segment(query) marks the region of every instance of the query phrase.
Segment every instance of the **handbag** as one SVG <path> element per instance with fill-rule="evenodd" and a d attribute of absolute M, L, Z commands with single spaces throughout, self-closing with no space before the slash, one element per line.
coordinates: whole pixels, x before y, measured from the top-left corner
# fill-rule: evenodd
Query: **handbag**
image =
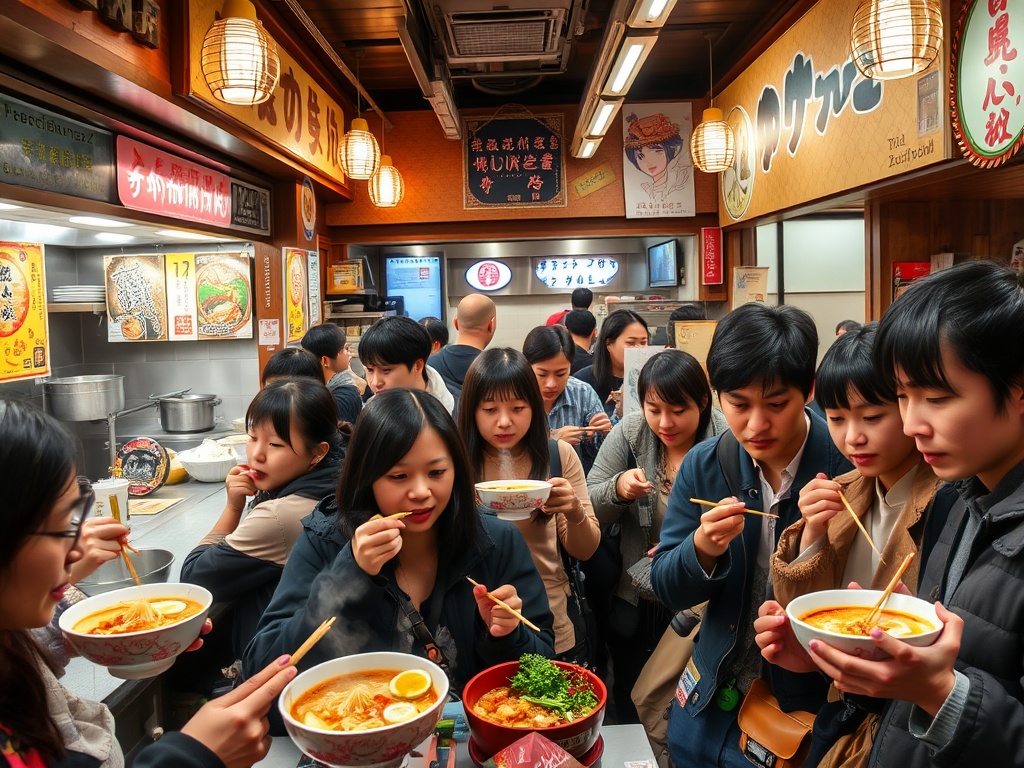
<path fill-rule="evenodd" d="M 659 768 L 669 768 L 670 763 L 667 736 L 669 712 L 678 684 L 679 678 L 693 654 L 696 631 L 699 627 L 700 617 L 698 611 L 688 610 L 676 615 L 646 662 L 631 691 L 631 698 L 643 725 Z"/>
<path fill-rule="evenodd" d="M 783 712 L 763 679 L 755 678 L 740 707 L 737 720 L 741 733 L 739 741 L 740 750 L 752 764 L 761 768 L 801 768 L 809 752 L 815 715 L 804 711 Z"/>
<path fill-rule="evenodd" d="M 627 569 L 627 573 L 630 577 L 632 584 L 641 598 L 650 601 L 656 601 L 657 597 L 654 592 L 651 577 L 653 558 L 645 555 Z"/>

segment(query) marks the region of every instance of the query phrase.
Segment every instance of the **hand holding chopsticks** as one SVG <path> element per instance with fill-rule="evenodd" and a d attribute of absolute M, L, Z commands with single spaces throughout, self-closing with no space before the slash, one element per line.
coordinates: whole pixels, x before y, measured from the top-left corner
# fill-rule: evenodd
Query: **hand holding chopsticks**
<path fill-rule="evenodd" d="M 689 501 L 695 504 L 708 507 L 728 506 L 730 503 L 715 502 L 696 498 L 690 498 Z M 750 509 L 745 507 L 741 511 L 746 514 L 751 514 L 759 516 L 777 519 L 778 515 Z M 736 504 L 740 502 L 732 502 Z"/>
<path fill-rule="evenodd" d="M 496 596 L 487 590 L 486 596 L 496 604 L 508 612 L 515 617 L 521 622 L 535 631 L 540 632 L 540 628 L 529 620 L 518 611 Z M 467 575 L 467 580 L 475 587 L 481 585 L 477 582 Z"/>
<path fill-rule="evenodd" d="M 906 556 L 895 574 L 870 612 L 865 622 L 870 627 L 874 627 L 880 619 L 883 611 L 888 600 L 894 590 L 908 567 L 915 556 L 915 552 L 910 552 Z"/>
<path fill-rule="evenodd" d="M 330 619 L 323 622 L 292 655 L 287 666 L 295 666 L 303 657 L 329 630 L 337 617 L 331 617 Z"/>

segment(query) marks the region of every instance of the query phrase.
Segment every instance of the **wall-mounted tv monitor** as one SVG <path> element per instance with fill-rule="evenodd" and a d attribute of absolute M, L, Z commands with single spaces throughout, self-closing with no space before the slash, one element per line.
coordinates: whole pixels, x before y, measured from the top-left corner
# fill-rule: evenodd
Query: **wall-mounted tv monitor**
<path fill-rule="evenodd" d="M 647 248 L 647 262 L 650 287 L 675 287 L 678 282 L 678 244 L 676 238 Z"/>
<path fill-rule="evenodd" d="M 404 314 L 418 321 L 424 317 L 433 316 L 444 320 L 443 303 L 442 262 L 442 253 L 424 255 L 384 254 L 384 290 L 387 297 L 402 297 L 404 306 Z"/>

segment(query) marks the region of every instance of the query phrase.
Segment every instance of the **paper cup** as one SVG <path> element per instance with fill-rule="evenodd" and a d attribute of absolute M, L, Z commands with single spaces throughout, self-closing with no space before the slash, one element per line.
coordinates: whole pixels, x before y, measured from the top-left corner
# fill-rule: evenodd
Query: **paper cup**
<path fill-rule="evenodd" d="M 129 506 L 129 481 L 121 478 L 108 478 L 91 483 L 92 487 L 96 496 L 96 516 L 111 516 L 126 525 L 130 525 Z M 116 498 L 116 507 L 112 500 Z"/>

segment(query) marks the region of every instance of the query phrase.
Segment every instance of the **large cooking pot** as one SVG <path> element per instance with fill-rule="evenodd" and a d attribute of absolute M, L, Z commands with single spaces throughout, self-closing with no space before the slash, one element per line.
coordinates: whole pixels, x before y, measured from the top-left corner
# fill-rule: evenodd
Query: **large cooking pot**
<path fill-rule="evenodd" d="M 89 421 L 107 419 L 108 415 L 123 410 L 125 401 L 124 388 L 124 377 L 120 375 L 83 375 L 79 376 L 51 379 L 44 383 L 44 398 L 46 410 L 57 419 L 64 421 Z"/>
<path fill-rule="evenodd" d="M 181 394 L 176 396 L 158 397 L 160 419 L 162 430 L 172 433 L 188 433 L 208 431 L 214 427 L 214 407 L 221 403 L 221 399 L 211 394 Z"/>

